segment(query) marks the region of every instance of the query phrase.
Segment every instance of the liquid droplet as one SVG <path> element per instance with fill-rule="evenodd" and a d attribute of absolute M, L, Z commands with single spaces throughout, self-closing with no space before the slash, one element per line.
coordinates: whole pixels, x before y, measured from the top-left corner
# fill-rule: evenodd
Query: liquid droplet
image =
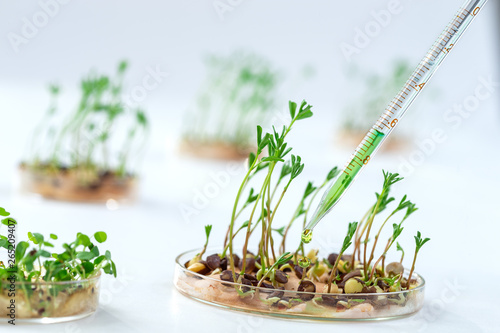
<path fill-rule="evenodd" d="M 302 242 L 306 244 L 310 243 L 312 239 L 312 230 L 308 229 L 305 229 L 302 234 L 301 237 Z"/>
<path fill-rule="evenodd" d="M 310 258 L 304 257 L 299 260 L 299 266 L 303 268 L 307 268 L 309 267 L 311 263 L 309 259 Z"/>

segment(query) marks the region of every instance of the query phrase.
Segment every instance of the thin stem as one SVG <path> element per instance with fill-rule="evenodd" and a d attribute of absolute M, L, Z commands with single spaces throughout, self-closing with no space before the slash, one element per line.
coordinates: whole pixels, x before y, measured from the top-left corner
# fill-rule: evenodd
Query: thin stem
<path fill-rule="evenodd" d="M 334 265 L 333 264 L 332 270 L 330 276 L 328 280 L 328 286 L 327 293 L 330 293 L 331 289 L 331 285 L 334 277 L 336 277 L 336 273 L 338 264 L 343 253 L 339 253 L 339 255 L 338 255 Z"/>
<path fill-rule="evenodd" d="M 365 276 L 367 276 L 367 269 L 368 267 L 366 258 L 367 252 L 367 244 L 368 242 L 371 229 L 375 216 L 377 215 L 377 211 L 384 197 L 385 192 L 387 188 L 384 188 L 379 196 L 379 198 L 372 213 L 367 221 L 367 230 L 365 238 L 364 247 L 364 255 L 363 259 L 364 269 Z"/>
<path fill-rule="evenodd" d="M 389 215 L 383 223 L 379 229 L 379 230 L 375 237 L 374 242 L 370 256 L 368 262 L 368 264 L 369 266 L 374 257 L 374 253 L 377 245 L 378 239 L 380 235 L 383 228 L 387 222 L 397 211 L 395 211 Z"/>
<path fill-rule="evenodd" d="M 407 287 L 406 285 L 407 291 L 410 287 L 410 282 L 412 275 L 414 271 L 416 260 L 418 252 L 418 248 L 415 252 L 415 253 L 412 265 L 407 281 Z"/>
<path fill-rule="evenodd" d="M 236 212 L 238 203 L 244 187 L 246 183 L 246 181 L 253 170 L 254 167 L 257 160 L 256 158 L 252 165 L 249 169 L 238 191 L 233 209 L 232 214 L 230 225 L 230 234 L 229 245 L 230 259 L 229 257 L 230 266 L 232 273 L 233 277 L 233 281 L 236 281 L 236 275 L 234 262 L 233 251 L 233 232 L 234 224 L 236 217 Z M 243 258 L 243 259 L 245 263 L 245 258 Z"/>
<path fill-rule="evenodd" d="M 294 213 L 292 218 L 285 229 L 283 236 L 282 241 L 280 245 L 280 254 L 285 253 L 285 249 L 286 243 L 285 245 L 287 235 L 289 230 L 291 227 L 293 223 L 297 218 L 297 214 L 301 211 L 300 210 L 303 206 L 304 199 L 302 199 L 300 203 L 296 209 Z"/>

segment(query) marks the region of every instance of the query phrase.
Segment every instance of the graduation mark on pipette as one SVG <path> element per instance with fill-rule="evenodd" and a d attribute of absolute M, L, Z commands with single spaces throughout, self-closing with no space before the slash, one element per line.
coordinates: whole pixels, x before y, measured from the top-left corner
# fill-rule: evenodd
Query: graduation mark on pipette
<path fill-rule="evenodd" d="M 372 127 L 358 146 L 345 166 L 342 172 L 335 181 L 325 192 L 313 216 L 302 232 L 302 241 L 308 244 L 312 239 L 312 231 L 322 218 L 337 204 L 363 168 L 367 165 L 375 153 L 399 122 L 407 110 L 426 85 L 446 57 L 454 47 L 460 38 L 467 29 L 481 9 L 486 4 L 487 0 L 467 0 L 436 40 L 399 92 L 391 101 L 383 113 Z"/>

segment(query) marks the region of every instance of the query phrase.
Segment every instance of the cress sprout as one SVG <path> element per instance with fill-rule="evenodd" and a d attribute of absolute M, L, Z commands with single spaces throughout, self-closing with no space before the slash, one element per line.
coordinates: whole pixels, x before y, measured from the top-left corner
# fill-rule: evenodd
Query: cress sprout
<path fill-rule="evenodd" d="M 299 238 L 289 239 L 293 222 L 302 217 L 304 228 L 308 213 L 317 194 L 337 177 L 340 171 L 335 167 L 328 172 L 322 183 L 318 186 L 309 181 L 285 225 L 276 225 L 287 213 L 280 209 L 283 199 L 305 168 L 302 157 L 291 153 L 292 149 L 287 143 L 288 135 L 298 121 L 312 116 L 312 107 L 305 101 L 299 104 L 289 101 L 290 122 L 281 129 L 274 128 L 265 134 L 261 126 L 257 126 L 256 137 L 256 151 L 249 154 L 247 171 L 236 194 L 222 252 L 202 258 L 207 245 L 186 265 L 187 269 L 196 273 L 218 277 L 223 281 L 239 283 L 236 290 L 239 297 L 254 297 L 267 288 L 271 294 L 266 299 L 258 298 L 267 306 L 284 306 L 288 308 L 308 301 L 318 305 L 328 305 L 349 308 L 368 301 L 366 297 L 345 301 L 341 298 L 328 295 L 358 293 L 367 294 L 387 293 L 414 289 L 422 282 L 412 277 L 418 251 L 428 239 L 421 239 L 420 233 L 415 237 L 417 244 L 414 260 L 410 273 L 406 276 L 403 264 L 404 254 L 398 240 L 404 229 L 403 224 L 418 210 L 405 194 L 398 202 L 391 195 L 392 188 L 404 179 L 398 174 L 382 170 L 383 182 L 380 192 L 375 193 L 375 200 L 359 221 L 349 223 L 342 245 L 338 250 L 322 258 L 317 250 L 311 250 L 306 254 L 305 245 Z M 398 296 L 394 299 L 376 298 L 375 302 L 383 306 L 391 303 L 404 304 L 404 300 Z M 391 250 L 402 252 L 401 261 L 384 264 Z M 390 231 L 385 227 L 392 224 L 392 230 L 383 247 L 379 245 L 384 235 Z M 241 260 L 234 248 L 237 240 L 242 246 Z M 293 290 L 303 292 L 292 299 L 285 292 Z M 286 251 L 287 244 L 295 240 L 294 251 Z M 256 238 L 257 247 L 250 249 L 250 237 Z M 313 297 L 317 290 L 324 291 L 319 297 Z"/>
<path fill-rule="evenodd" d="M 34 131 L 31 140 L 29 151 L 21 167 L 40 174 L 68 174 L 75 178 L 78 185 L 86 188 L 99 186 L 104 178 L 112 176 L 121 179 L 132 175 L 136 157 L 141 155 L 149 131 L 148 120 L 143 109 L 133 103 L 123 94 L 124 78 L 128 65 L 127 61 L 121 61 L 114 76 L 108 76 L 92 71 L 81 80 L 80 87 L 81 92 L 80 99 L 72 112 L 59 112 L 58 100 L 61 94 L 61 88 L 54 84 L 49 85 L 50 99 L 49 108 Z M 54 180 L 54 187 L 58 187 L 58 181 Z"/>
<path fill-rule="evenodd" d="M 278 72 L 269 61 L 258 55 L 247 52 L 238 51 L 226 56 L 211 55 L 206 60 L 207 76 L 201 87 L 196 103 L 188 113 L 184 122 L 183 137 L 184 148 L 202 155 L 198 150 L 212 146 L 220 148 L 226 152 L 234 150 L 237 155 L 244 153 L 243 158 L 247 156 L 248 150 L 251 146 L 254 135 L 251 124 L 256 124 L 265 122 L 276 105 L 275 97 L 280 77 Z"/>

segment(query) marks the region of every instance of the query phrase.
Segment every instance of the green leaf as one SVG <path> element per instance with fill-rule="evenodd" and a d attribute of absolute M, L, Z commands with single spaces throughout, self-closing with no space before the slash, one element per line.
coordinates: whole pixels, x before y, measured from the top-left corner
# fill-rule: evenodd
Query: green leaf
<path fill-rule="evenodd" d="M 258 146 L 258 152 L 262 152 L 263 149 L 267 146 L 270 141 L 272 137 L 269 133 L 266 133 L 265 137 L 262 140 Z"/>
<path fill-rule="evenodd" d="M 212 225 L 206 225 L 205 228 L 206 238 L 208 239 L 210 235 L 212 229 Z"/>
<path fill-rule="evenodd" d="M 22 241 L 17 244 L 15 254 L 15 259 L 18 264 L 25 255 L 27 248 L 28 250 L 29 245 L 30 244 L 25 241 Z"/>
<path fill-rule="evenodd" d="M 290 161 L 286 161 L 288 162 L 283 163 L 282 168 L 280 174 L 280 180 L 284 178 L 291 173 L 292 170 L 290 165 Z"/>
<path fill-rule="evenodd" d="M 101 231 L 94 233 L 94 237 L 98 243 L 104 243 L 107 239 L 107 234 L 105 232 Z"/>
<path fill-rule="evenodd" d="M 401 225 L 394 223 L 393 226 L 393 232 L 392 241 L 393 243 L 402 232 L 404 228 L 401 227 Z"/>
<path fill-rule="evenodd" d="M 297 106 L 297 103 L 290 101 L 289 102 L 289 107 L 291 118 L 294 119 L 295 117 L 296 110 Z"/>
<path fill-rule="evenodd" d="M 350 222 L 348 226 L 348 231 L 343 243 L 342 250 L 341 248 L 341 253 L 344 253 L 349 247 L 352 243 L 351 241 L 356 231 L 358 224 L 358 222 Z"/>
<path fill-rule="evenodd" d="M 314 187 L 312 182 L 308 182 L 306 189 L 303 196 L 303 199 L 305 199 L 317 189 L 318 188 Z"/>
<path fill-rule="evenodd" d="M 249 153 L 248 162 L 248 168 L 250 169 L 253 165 L 256 158 L 256 154 L 252 152 Z"/>
<path fill-rule="evenodd" d="M 106 251 L 105 254 L 105 256 L 107 260 L 111 260 L 111 255 L 110 251 Z"/>
<path fill-rule="evenodd" d="M 47 251 L 42 249 L 43 250 L 39 250 L 38 253 L 39 257 L 51 258 L 49 257 L 51 257 L 51 253 Z"/>
<path fill-rule="evenodd" d="M 300 112 L 296 119 L 299 120 L 305 119 L 313 116 L 313 115 L 312 111 L 308 110 L 310 111 L 306 111 L 301 113 Z"/>
<path fill-rule="evenodd" d="M 96 266 L 100 264 L 104 259 L 105 259 L 107 258 L 103 255 L 102 255 L 98 257 L 94 260 L 94 265 L 96 265 Z"/>
<path fill-rule="evenodd" d="M 273 229 L 273 231 L 277 232 L 279 234 L 283 237 L 284 235 L 285 226 L 282 227 L 277 229 Z"/>
<path fill-rule="evenodd" d="M 58 239 L 58 236 L 54 234 L 51 233 L 50 236 L 51 239 L 56 240 Z"/>
<path fill-rule="evenodd" d="M 10 217 L 8 217 L 1 220 L 1 222 L 2 224 L 7 226 L 12 225 L 17 225 L 17 221 L 14 219 Z"/>
<path fill-rule="evenodd" d="M 246 203 L 249 204 L 257 200 L 258 196 L 258 194 L 252 195 L 254 194 L 254 190 L 255 189 L 251 188 Z"/>
<path fill-rule="evenodd" d="M 44 240 L 44 236 L 42 234 L 38 233 L 34 233 L 28 232 L 28 236 L 29 240 L 33 242 L 33 243 L 37 245 L 39 244 L 43 244 Z"/>
<path fill-rule="evenodd" d="M 284 162 L 284 160 L 278 157 L 274 156 L 270 156 L 262 158 L 262 161 L 271 162 Z"/>
<path fill-rule="evenodd" d="M 79 252 L 76 254 L 76 258 L 82 260 L 90 260 L 96 257 L 94 253 L 86 251 L 81 251 L 83 252 Z"/>
<path fill-rule="evenodd" d="M 279 257 L 277 261 L 277 265 L 281 265 L 285 264 L 293 258 L 293 255 L 289 253 L 291 252 L 286 252 Z M 307 268 L 309 266 L 308 264 Z"/>
<path fill-rule="evenodd" d="M 95 256 L 96 257 L 100 255 L 99 250 L 97 246 L 93 246 L 90 252 L 94 254 Z"/>
<path fill-rule="evenodd" d="M 404 253 L 404 251 L 402 247 L 400 246 L 399 242 L 396 242 L 397 251 L 400 251 Z"/>
<path fill-rule="evenodd" d="M 261 146 L 262 138 L 262 127 L 258 125 L 257 128 L 257 146 L 259 147 Z"/>
<path fill-rule="evenodd" d="M 4 216 L 5 217 L 10 216 L 10 213 L 6 211 L 3 207 L 0 207 L 0 216 Z"/>
<path fill-rule="evenodd" d="M 327 176 L 327 181 L 329 181 L 336 177 L 340 172 L 340 171 L 336 165 L 335 167 L 330 170 Z"/>
<path fill-rule="evenodd" d="M 102 267 L 103 271 L 107 274 L 112 274 L 111 264 L 109 263 L 107 264 L 106 265 Z"/>
<path fill-rule="evenodd" d="M 86 261 L 88 262 L 82 262 L 81 266 L 82 265 L 83 266 L 85 273 L 87 276 L 93 272 L 95 267 L 93 263 Z"/>
<path fill-rule="evenodd" d="M 111 262 L 113 273 L 113 275 L 116 279 L 117 275 L 117 271 L 115 263 L 112 261 Z"/>
<path fill-rule="evenodd" d="M 7 249 L 8 249 L 8 240 L 4 238 L 3 238 L 1 239 L 0 240 L 0 247 Z"/>
<path fill-rule="evenodd" d="M 242 229 L 248 227 L 249 221 L 248 219 L 247 221 L 246 221 L 241 225 L 239 229 L 241 230 Z"/>
<path fill-rule="evenodd" d="M 89 247 L 91 243 L 90 240 L 90 238 L 88 236 L 81 233 L 78 233 L 77 236 L 77 238 L 79 245 L 82 245 L 86 247 Z"/>

